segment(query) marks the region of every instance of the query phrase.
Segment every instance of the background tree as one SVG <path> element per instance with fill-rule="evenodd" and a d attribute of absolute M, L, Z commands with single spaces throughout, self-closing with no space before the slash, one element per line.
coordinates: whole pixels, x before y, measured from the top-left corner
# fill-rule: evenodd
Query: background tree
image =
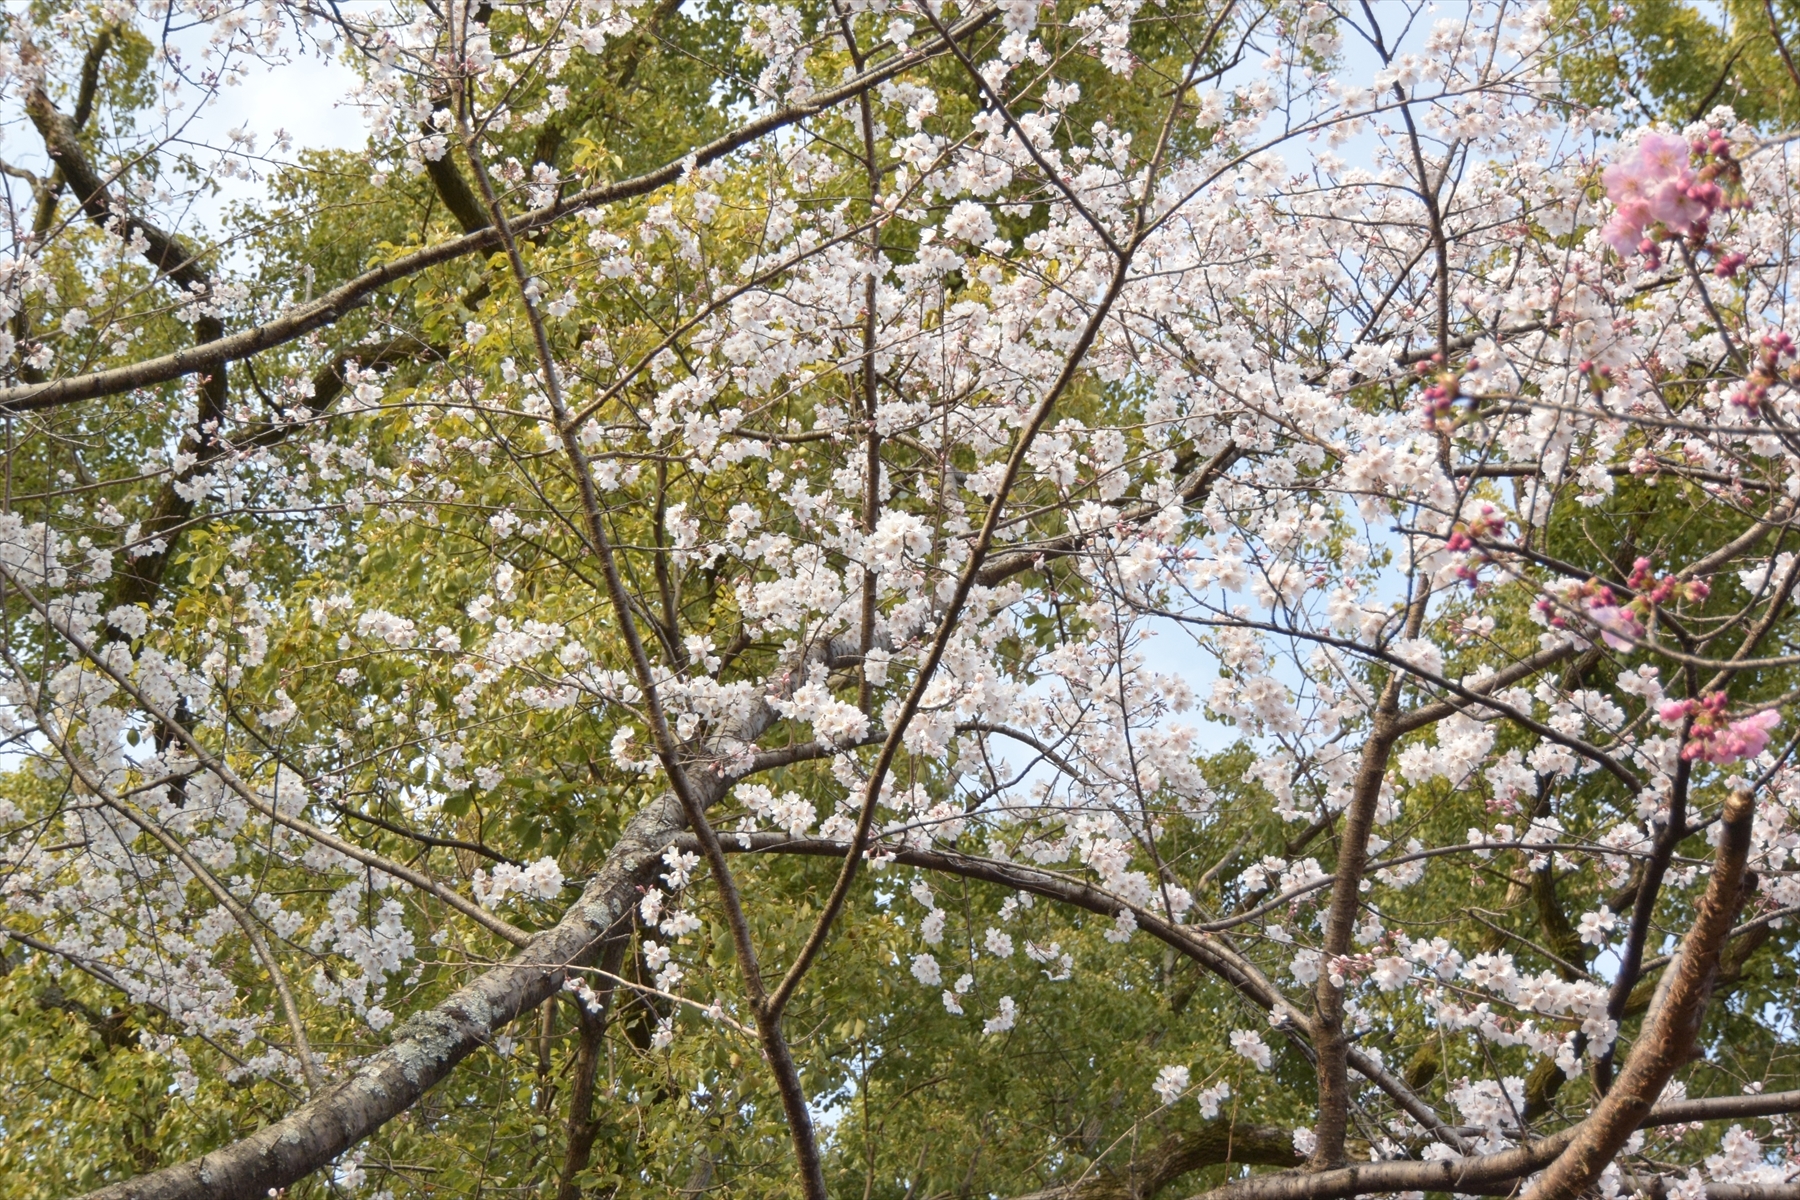
<path fill-rule="evenodd" d="M 1627 5 L 1609 5 L 1570 0 L 1556 7 L 1569 39 L 1565 75 L 1572 95 L 1585 103 L 1615 108 L 1621 105 L 1680 124 L 1700 119 L 1716 104 L 1727 104 L 1743 119 L 1770 127 L 1790 126 L 1800 108 L 1800 68 L 1794 36 L 1800 11 L 1782 0 L 1732 0 L 1716 5 L 1698 5 L 1675 0 L 1659 0 Z"/>
<path fill-rule="evenodd" d="M 466 4 L 35 7 L 10 12 L 3 50 L 11 254 L 0 267 L 5 468 L 0 488 L 2 1190 L 16 1196 L 480 1195 L 1292 1198 L 1435 1192 L 1780 1200 L 1793 1194 L 1793 750 L 1796 421 L 1788 85 L 1752 86 L 1781 55 L 1784 9 L 1754 38 L 1743 14 L 1672 72 L 1632 58 L 1687 11 L 1254 4 L 766 5 Z M 315 52 L 354 63 L 370 142 L 354 153 L 197 142 L 182 115 L 244 73 Z M 255 200 L 204 204 L 217 179 L 255 180 Z"/>

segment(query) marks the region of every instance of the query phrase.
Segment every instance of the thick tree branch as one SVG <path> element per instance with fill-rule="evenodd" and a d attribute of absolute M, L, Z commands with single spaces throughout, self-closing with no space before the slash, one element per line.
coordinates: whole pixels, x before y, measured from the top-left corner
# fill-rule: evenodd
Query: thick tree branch
<path fill-rule="evenodd" d="M 1663 977 L 1655 1000 L 1618 1080 L 1567 1147 L 1527 1195 L 1527 1200 L 1570 1200 L 1593 1183 L 1648 1114 L 1670 1077 L 1691 1056 L 1717 971 L 1719 956 L 1744 899 L 1745 869 L 1755 805 L 1748 791 L 1734 791 L 1724 804 L 1719 845 L 1709 885 L 1683 944 L 1679 959 Z"/>
<path fill-rule="evenodd" d="M 156 225 L 127 214 L 108 192 L 108 183 L 89 162 L 78 141 L 82 119 L 71 119 L 58 111 L 41 88 L 34 88 L 25 99 L 27 112 L 44 139 L 46 149 L 90 220 L 104 228 L 118 224 L 117 234 L 129 241 L 133 230 L 143 237 L 148 262 L 194 300 L 210 295 L 214 282 L 200 264 L 199 253 Z M 184 432 L 179 449 L 189 464 L 165 485 L 139 529 L 148 551 L 126 562 L 115 588 L 117 602 L 128 604 L 148 603 L 156 594 L 173 553 L 175 533 L 186 525 L 196 505 L 182 486 L 206 470 L 226 452 L 219 432 L 226 414 L 228 383 L 225 363 L 216 362 L 201 384 L 199 408 L 193 426 Z M 217 315 L 203 312 L 193 318 L 195 342 L 205 344 L 221 340 L 224 326 Z"/>
<path fill-rule="evenodd" d="M 77 136 L 87 125 L 97 95 L 101 68 L 117 37 L 117 28 L 109 26 L 100 31 L 84 57 L 78 85 L 75 108 L 69 126 Z M 27 173 L 17 173 L 27 178 L 36 190 L 36 209 L 31 229 L 32 241 L 40 247 L 52 227 L 65 180 L 61 167 L 54 167 L 47 179 L 39 181 Z M 21 295 L 16 300 L 18 307 L 10 323 L 16 342 L 22 344 L 28 340 L 32 317 Z M 30 383 L 43 382 L 43 373 L 28 364 L 20 363 L 20 377 Z"/>
<path fill-rule="evenodd" d="M 554 927 L 537 936 L 505 964 L 485 972 L 433 1008 L 399 1025 L 389 1045 L 363 1062 L 351 1076 L 278 1121 L 204 1156 L 89 1193 L 83 1200 L 259 1200 L 326 1165 L 409 1107 L 509 1022 L 557 993 L 571 968 L 591 962 L 609 936 L 625 928 L 640 887 L 652 878 L 665 845 L 683 821 L 678 801 L 666 792 L 650 802 L 632 819 L 579 900 Z"/>
<path fill-rule="evenodd" d="M 105 227 L 116 218 L 121 222 L 118 234 L 129 241 L 132 230 L 141 233 L 147 246 L 146 258 L 152 266 L 188 291 L 203 293 L 211 288 L 210 276 L 201 268 L 199 253 L 181 242 L 177 236 L 117 208 L 108 190 L 108 181 L 90 165 L 79 143 L 80 122 L 60 113 L 41 88 L 33 88 L 26 98 L 25 110 L 42 136 L 48 154 L 66 180 L 82 209 L 95 223 Z M 0 408 L 10 406 L 0 393 Z"/>
<path fill-rule="evenodd" d="M 1298 1171 L 1243 1178 L 1199 1194 L 1194 1200 L 1347 1200 L 1351 1197 L 1406 1191 L 1453 1192 L 1467 1194 L 1511 1194 L 1519 1180 L 1553 1162 L 1585 1126 L 1575 1125 L 1526 1145 L 1488 1155 L 1428 1161 L 1393 1161 L 1363 1164 L 1323 1172 Z M 1638 1124 L 1639 1128 L 1722 1120 L 1735 1120 L 1800 1112 L 1800 1091 L 1680 1101 L 1657 1106 Z"/>
<path fill-rule="evenodd" d="M 1339 846 L 1332 895 L 1326 910 L 1321 952 L 1327 963 L 1348 953 L 1367 856 L 1368 841 L 1388 762 L 1398 736 L 1396 725 L 1400 674 L 1395 672 L 1383 688 L 1359 764 Z M 1339 1165 L 1343 1161 L 1350 1102 L 1346 1071 L 1348 1044 L 1343 1031 L 1343 994 L 1341 986 L 1333 983 L 1330 970 L 1321 970 L 1314 988 L 1316 1073 L 1318 1084 L 1318 1120 L 1315 1127 L 1316 1145 L 1311 1162 L 1314 1168 Z"/>
<path fill-rule="evenodd" d="M 439 197 L 465 234 L 472 234 L 489 227 L 492 223 L 484 209 L 482 202 L 457 168 L 448 147 L 437 159 L 426 159 L 425 169 Z"/>
<path fill-rule="evenodd" d="M 573 1071 L 567 1121 L 567 1141 L 557 1189 L 557 1200 L 581 1200 L 580 1176 L 589 1166 L 593 1144 L 602 1124 L 594 1115 L 595 1080 L 604 1050 L 604 1040 L 616 991 L 610 983 L 600 991 L 601 1005 L 599 1012 L 591 1012 L 579 997 L 574 1002 L 579 1032 L 579 1043 Z M 610 941 L 601 956 L 600 969 L 606 975 L 617 974 L 630 939 L 620 936 Z"/>

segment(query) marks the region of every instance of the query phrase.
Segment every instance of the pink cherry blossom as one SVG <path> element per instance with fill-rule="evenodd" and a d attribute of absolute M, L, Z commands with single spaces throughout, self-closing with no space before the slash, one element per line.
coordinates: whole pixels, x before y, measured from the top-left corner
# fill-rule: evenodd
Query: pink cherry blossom
<path fill-rule="evenodd" d="M 1638 143 L 1636 159 L 1640 169 L 1648 178 L 1666 178 L 1688 173 L 1690 146 L 1686 139 L 1672 135 L 1652 132 L 1645 135 Z"/>
<path fill-rule="evenodd" d="M 1602 640 L 1613 649 L 1627 651 L 1633 648 L 1635 640 L 1640 640 L 1644 637 L 1645 629 L 1637 613 L 1628 608 L 1614 605 L 1598 605 L 1587 609 L 1587 616 L 1601 631 Z"/>
<path fill-rule="evenodd" d="M 1660 706 L 1657 713 L 1659 720 L 1666 725 L 1677 726 L 1687 717 L 1693 717 L 1688 740 L 1681 752 L 1683 759 L 1724 765 L 1756 757 L 1766 748 L 1772 732 L 1782 721 L 1776 709 L 1768 709 L 1734 721 L 1726 721 L 1723 714 L 1728 699 L 1723 692 L 1713 692 L 1698 699 L 1670 701 Z"/>
<path fill-rule="evenodd" d="M 1602 182 L 1616 210 L 1600 232 L 1603 240 L 1623 257 L 1643 248 L 1642 240 L 1650 226 L 1660 225 L 1672 233 L 1687 235 L 1697 230 L 1723 197 L 1716 185 L 1700 179 L 1692 168 L 1690 145 L 1684 138 L 1654 132 L 1644 135 L 1632 156 L 1608 166 L 1602 175 Z"/>
<path fill-rule="evenodd" d="M 1664 703 L 1657 709 L 1657 719 L 1665 725 L 1676 726 L 1687 716 L 1698 709 L 1696 702 L 1689 700 L 1675 700 Z"/>

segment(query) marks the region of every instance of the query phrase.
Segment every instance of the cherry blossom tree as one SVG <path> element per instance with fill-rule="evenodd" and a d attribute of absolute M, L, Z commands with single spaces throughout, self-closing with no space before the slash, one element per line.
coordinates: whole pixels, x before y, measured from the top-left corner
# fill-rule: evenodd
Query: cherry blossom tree
<path fill-rule="evenodd" d="M 1781 1200 L 1797 1190 L 1791 920 L 1800 910 L 1794 585 L 1800 446 L 1792 143 L 1722 106 L 1681 122 L 1580 104 L 1561 80 L 1584 46 L 1549 8 L 1172 0 L 667 6 L 619 1 L 349 5 L 109 2 L 14 11 L 2 42 L 11 246 L 0 266 L 6 465 L 0 516 L 0 917 L 9 1018 L 3 1155 L 19 1195 L 479 1194 L 1118 1197 L 1296 1200 L 1433 1192 Z M 295 71 L 309 55 L 351 63 L 360 85 L 337 101 L 368 124 L 367 149 L 333 154 L 194 133 L 250 71 Z M 256 199 L 207 207 L 220 178 Z"/>

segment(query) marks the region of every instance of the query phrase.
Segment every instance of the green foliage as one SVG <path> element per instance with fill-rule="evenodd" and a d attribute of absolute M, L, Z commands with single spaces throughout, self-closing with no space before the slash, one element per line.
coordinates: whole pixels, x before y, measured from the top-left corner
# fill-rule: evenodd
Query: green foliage
<path fill-rule="evenodd" d="M 340 808 L 317 819 L 393 858 L 423 860 L 462 887 L 504 858 L 556 856 L 573 882 L 590 876 L 653 785 L 608 754 L 626 719 L 578 705 L 527 710 L 464 693 L 469 677 L 422 667 L 354 627 L 344 614 L 403 610 L 424 635 L 461 648 L 486 635 L 470 606 L 496 588 L 496 550 L 506 542 L 510 589 L 614 671 L 627 665 L 614 614 L 601 600 L 569 476 L 526 467 L 556 449 L 536 414 L 448 415 L 431 401 L 462 382 L 506 379 L 532 352 L 513 281 L 499 257 L 451 262 L 386 293 L 330 330 L 327 352 L 412 329 L 415 345 L 385 368 L 385 411 L 331 416 L 335 453 L 282 450 L 265 484 L 307 471 L 319 512 L 199 519 L 180 533 L 161 594 L 179 632 L 160 648 L 194 662 L 215 648 L 233 667 L 225 702 L 265 712 L 279 691 L 298 709 L 292 723 L 213 745 L 247 777 L 273 787 L 293 745 L 337 738 Z M 912 870 L 892 865 L 857 881 L 852 910 L 787 1017 L 796 1055 L 825 1135 L 833 1194 L 871 1197 L 1006 1196 L 1112 1169 L 1135 1148 L 1202 1125 L 1192 1100 L 1163 1111 L 1147 1099 L 1159 1067 L 1193 1063 L 1195 1084 L 1230 1083 L 1224 1118 L 1289 1129 L 1309 1123 L 1313 1078 L 1305 1056 L 1230 988 L 1139 934 L 1121 944 L 1108 917 L 1018 900 L 995 884 L 931 877 L 954 928 L 939 948 L 943 986 L 917 983 L 907 966 L 921 946 Z M 0 1200 L 54 1198 L 206 1152 L 293 1106 L 295 1095 L 274 1080 L 228 1083 L 235 1062 L 280 1048 L 252 1040 L 175 1038 L 170 1019 L 57 957 L 14 945 L 0 964 Z M 620 546 L 660 546 L 671 504 L 712 528 L 799 481 L 823 488 L 828 466 L 801 444 L 697 470 L 631 417 L 655 399 L 653 378 L 618 384 L 594 337 L 616 362 L 636 361 L 766 243 L 765 221 L 784 196 L 778 170 L 761 160 L 720 180 L 721 211 L 691 252 L 646 224 L 653 204 L 694 212 L 694 182 L 609 209 L 592 228 L 651 245 L 660 292 L 601 299 L 549 322 L 574 362 L 571 401 L 596 405 L 611 456 L 637 463 L 616 476 L 604 513 Z M 596 1081 L 600 1129 L 583 1194 L 635 1200 L 692 1188 L 742 1198 L 792 1196 L 792 1158 L 780 1106 L 755 1044 L 691 1008 L 645 994 L 619 1000 Z M 561 104 L 529 94 L 516 106 L 544 118 L 503 135 L 509 152 L 583 182 L 642 172 L 724 129 L 762 65 L 739 43 L 740 7 L 661 4 L 645 24 L 581 66 Z M 528 1015 L 365 1147 L 369 1185 L 402 1196 L 554 1195 L 580 1034 L 574 1000 L 556 999 Z M 1678 0 L 1643 0 L 1615 21 L 1604 4 L 1570 0 L 1563 15 L 1591 51 L 1567 75 L 1574 99 L 1608 107 L 1627 95 L 1681 120 L 1723 101 L 1769 126 L 1800 117 L 1800 93 L 1754 0 L 1729 0 L 1723 25 Z M 269 206 L 232 216 L 259 303 L 286 306 L 459 229 L 428 176 L 371 172 L 374 153 L 313 153 L 272 180 Z M 1467 875 L 1428 867 L 1417 885 L 1373 885 L 1392 930 L 1493 943 L 1537 971 L 1582 954 L 1558 916 L 1592 908 L 1597 888 L 1503 852 Z M 1266 855 L 1334 864 L 1339 823 L 1283 823 L 1243 741 L 1202 761 L 1213 803 L 1197 812 L 1157 795 L 1168 866 L 1209 910 L 1260 903 L 1241 871 Z M 178 428 L 192 392 L 170 385 L 45 417 L 48 435 L 8 454 L 11 506 L 25 512 L 76 481 L 125 479 Z M 1545 556 L 1604 578 L 1627 574 L 1634 555 L 1679 562 L 1722 533 L 1691 519 L 1682 482 L 1626 480 L 1599 506 L 1563 496 Z M 1204 5 L 1175 0 L 1132 46 L 1143 66 L 1128 80 L 1082 58 L 1069 73 L 1083 91 L 1064 128 L 1102 116 L 1152 144 L 1167 94 L 1189 61 L 1223 62 L 1227 51 L 1191 40 Z M 1721 1091 L 1750 1078 L 1791 1085 L 1795 1056 L 1759 1014 L 1792 1001 L 1792 931 L 1784 929 L 1751 959 L 1706 1028 Z M 734 650 L 720 683 L 759 683 L 782 648 L 737 637 L 753 572 L 690 564 L 668 581 L 630 581 L 668 605 L 643 621 L 674 660 L 681 630 Z M 755 940 L 769 962 L 792 961 L 836 878 L 836 861 L 743 856 Z M 405 918 L 434 949 L 382 1001 L 401 1015 L 431 1006 L 505 953 L 506 945 L 408 894 Z M 1537 1059 L 1520 1046 L 1478 1063 L 1394 1001 L 1385 1061 L 1435 1064 L 1422 1088 L 1435 1103 L 1463 1076 L 1530 1073 Z M 1495 797 L 1480 781 L 1412 787 L 1385 843 L 1447 845 L 1492 822 Z M 1052 563 L 1006 654 L 1026 686 L 1030 659 L 1093 629 L 1079 575 Z M 1458 677 L 1495 653 L 1528 653 L 1538 638 L 1523 588 L 1493 587 L 1466 601 L 1470 639 L 1449 665 Z M 320 872 L 272 856 L 238 864 L 308 914 L 281 948 L 293 961 L 329 971 L 310 939 L 328 924 Z M 684 996 L 734 997 L 738 970 L 719 905 L 697 886 Z M 525 244 L 526 263 L 555 292 L 606 259 L 573 221 Z M 367 1052 L 372 1034 L 345 1007 L 319 1000 L 309 973 L 296 979 L 315 1043 L 338 1069 Z M 1131 424 L 1131 454 L 1157 454 L 1136 389 L 1084 379 L 1058 413 Z M 133 34 L 103 73 L 103 109 L 116 131 L 149 104 L 145 42 Z M 281 411 L 264 384 L 321 358 L 305 345 L 231 369 L 233 396 L 259 419 Z M 70 338 L 64 359 L 97 368 L 187 345 L 192 330 L 170 313 L 127 349 Z M 1233 934 L 1274 975 L 1287 967 L 1283 926 L 1314 921 L 1316 894 Z M 65 300 L 85 295 L 96 233 L 76 223 L 49 256 Z M 713 412 L 765 402 L 805 415 L 842 401 L 845 375 L 826 372 L 773 401 L 722 395 Z M 4 796 L 30 818 L 61 812 L 71 799 L 59 781 L 20 770 L 0 778 Z M 948 59 L 929 68 L 944 100 L 931 132 L 965 126 L 981 97 Z M 261 654 L 235 633 L 249 598 L 233 572 L 253 552 L 271 614 Z M 768 780 L 831 809 L 844 792 L 824 765 L 798 763 Z M 895 454 L 895 505 L 933 514 L 927 459 Z M 245 1014 L 275 1009 L 270 980 L 245 945 L 231 963 Z M 462 754 L 506 768 L 488 781 L 461 777 L 432 739 L 460 709 Z M 1596 773 L 1570 811 L 1595 824 L 1630 801 Z M 1277 1049 L 1272 1072 L 1253 1071 L 1227 1041 L 1232 1029 L 1262 1029 Z M 112 486 L 96 492 L 124 523 L 148 519 L 150 490 Z M 902 263 L 919 252 L 919 223 L 899 216 L 882 229 L 883 250 Z M 820 122 L 850 180 L 861 143 L 849 117 Z M 947 761 L 903 753 L 895 781 L 942 787 Z M 1092 498 L 1084 478 L 1064 497 L 1042 482 L 1021 488 L 1020 509 Z M 142 262 L 112 266 L 112 296 L 156 286 Z M 551 924 L 564 904 L 527 902 L 506 914 L 528 930 Z M 1745 598 L 1724 587 L 1685 620 L 1723 620 Z M 1248 1168 L 1216 1162 L 1180 1177 L 1194 1191 Z M 953 1015 L 942 994 L 980 960 L 980 981 Z M 1766 672 L 1745 695 L 1771 698 L 1794 687 L 1791 672 Z M 1025 1014 L 1011 1029 L 979 1033 L 1005 995 Z M 1043 227 L 1041 209 L 1003 212 L 1009 237 Z M 1074 57 L 1072 30 L 1046 25 L 1049 53 Z M 291 1189 L 297 1199 L 342 1191 L 322 1174 Z M 651 980 L 639 944 L 620 970 L 635 984 Z M 1018 944 L 1008 957 L 981 948 L 990 927 Z M 422 846 L 403 831 L 429 818 L 441 844 Z M 1571 687 L 1611 669 L 1587 661 L 1568 670 Z M 1367 405 L 1403 405 L 1406 393 L 1368 388 Z M 1095 987 L 1056 978 L 1063 953 Z M 1800 7 L 1778 0 L 1774 11 L 1785 36 Z M 947 303 L 995 284 L 963 277 Z M 171 872 L 165 886 L 198 898 L 199 884 Z M 1555 1097 L 1569 1107 L 1589 1094 L 1578 1080 Z M 523 17 L 503 9 L 493 17 L 497 38 Z M 184 1054 L 206 1083 L 183 1086 Z M 1183 124 L 1174 140 L 1212 136 Z"/>
<path fill-rule="evenodd" d="M 1701 119 L 1717 105 L 1730 106 L 1740 117 L 1769 128 L 1785 127 L 1800 116 L 1800 79 L 1795 78 L 1800 52 L 1800 7 L 1791 0 L 1727 0 L 1706 6 L 1686 0 L 1641 0 L 1615 5 L 1602 0 L 1556 0 L 1555 10 L 1573 52 L 1564 71 L 1572 99 L 1587 105 L 1614 109 L 1627 100 L 1648 114 L 1681 125 Z"/>

